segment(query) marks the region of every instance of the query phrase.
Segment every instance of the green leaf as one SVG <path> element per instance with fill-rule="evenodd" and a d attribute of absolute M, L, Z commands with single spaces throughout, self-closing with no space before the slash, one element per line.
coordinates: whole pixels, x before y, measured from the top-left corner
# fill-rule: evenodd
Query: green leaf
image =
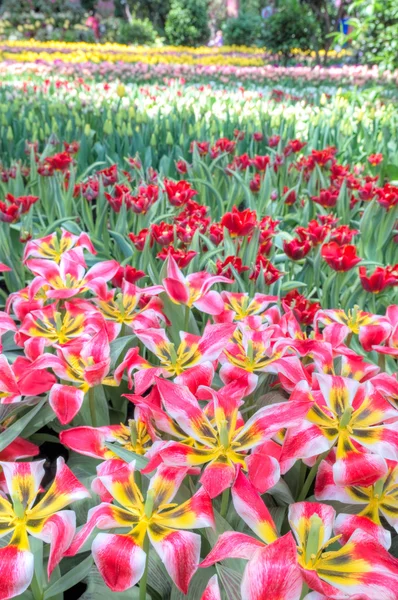
<path fill-rule="evenodd" d="M 32 424 L 38 422 L 34 419 L 41 409 L 47 400 L 47 398 L 42 398 L 40 401 L 33 409 L 29 411 L 22 417 L 15 422 L 4 431 L 0 435 L 0 451 L 4 450 L 12 441 L 22 433 L 27 425 L 30 424 L 29 429 L 30 433 L 24 436 L 29 438 L 29 435 L 39 429 L 41 425 L 38 426 L 36 430 Z M 53 418 L 55 413 L 52 413 Z"/>
<path fill-rule="evenodd" d="M 127 462 L 131 462 L 132 460 L 136 460 L 136 465 L 138 469 L 142 469 L 148 464 L 149 460 L 143 456 L 139 455 L 120 446 L 114 443 L 107 442 L 104 444 L 118 456 Z"/>
<path fill-rule="evenodd" d="M 90 555 L 80 563 L 47 588 L 44 593 L 44 600 L 48 600 L 56 595 L 69 589 L 84 579 L 89 573 L 93 564 L 93 557 Z"/>
<path fill-rule="evenodd" d="M 216 567 L 218 575 L 223 586 L 226 594 L 227 600 L 243 600 L 240 591 L 242 576 L 238 573 L 229 568 L 222 565 L 217 565 Z"/>

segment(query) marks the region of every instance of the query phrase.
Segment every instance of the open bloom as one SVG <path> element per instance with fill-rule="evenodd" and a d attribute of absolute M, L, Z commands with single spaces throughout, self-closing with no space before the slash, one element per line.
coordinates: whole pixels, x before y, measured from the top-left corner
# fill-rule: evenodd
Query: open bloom
<path fill-rule="evenodd" d="M 156 295 L 163 291 L 163 286 L 154 286 L 141 289 L 125 280 L 122 281 L 120 293 L 114 289 L 110 291 L 106 288 L 102 288 L 94 299 L 94 302 L 105 319 L 116 323 L 119 331 L 123 323 L 133 328 L 157 327 L 160 319 L 164 318 L 162 310 L 163 303 Z M 149 302 L 143 303 L 147 296 L 149 298 Z"/>
<path fill-rule="evenodd" d="M 275 435 L 279 430 L 293 426 L 302 421 L 311 406 L 306 402 L 289 402 L 276 404 L 259 409 L 245 424 L 239 413 L 245 386 L 238 386 L 240 393 L 233 395 L 230 387 L 228 392 L 215 392 L 208 388 L 199 388 L 198 393 L 203 398 L 209 397 L 212 401 L 206 411 L 202 410 L 196 398 L 187 388 L 159 378 L 157 385 L 166 412 L 174 419 L 190 438 L 196 441 L 196 445 L 190 445 L 179 442 L 169 442 L 159 450 L 162 460 L 168 464 L 176 466 L 195 466 L 206 465 L 201 478 L 201 483 L 213 499 L 232 484 L 237 466 L 250 470 L 250 460 L 247 460 L 247 452 Z M 275 472 L 276 482 L 279 477 L 279 468 Z"/>
<path fill-rule="evenodd" d="M 233 206 L 232 211 L 223 215 L 221 222 L 221 226 L 226 228 L 228 230 L 231 237 L 244 236 L 250 235 L 253 231 L 257 223 L 257 216 L 256 212 L 249 209 L 239 211 L 236 206 Z"/>
<path fill-rule="evenodd" d="M 73 383 L 75 385 L 56 384 L 52 386 L 49 396 L 49 403 L 62 424 L 69 423 L 80 410 L 86 392 L 97 385 L 117 385 L 115 380 L 111 377 L 107 377 L 110 367 L 110 349 L 108 336 L 105 329 L 101 329 L 89 340 L 77 340 L 69 345 L 61 347 L 56 345 L 57 355 L 46 353 L 36 359 L 30 367 L 30 374 L 37 369 L 51 368 L 61 380 Z"/>
<path fill-rule="evenodd" d="M 373 347 L 382 344 L 389 336 L 391 332 L 391 324 L 388 317 L 384 317 L 363 311 L 358 309 L 358 306 L 353 309 L 346 312 L 342 309 L 331 309 L 321 310 L 316 314 L 315 321 L 317 331 L 320 323 L 327 326 L 333 323 L 338 323 L 346 327 L 347 335 L 356 334 L 365 351 L 371 351 Z"/>
<path fill-rule="evenodd" d="M 348 244 L 340 246 L 337 242 L 331 242 L 322 246 L 321 253 L 322 257 L 329 266 L 334 270 L 340 272 L 345 272 L 351 269 L 362 260 L 356 253 L 356 246 Z"/>
<path fill-rule="evenodd" d="M 74 427 L 60 432 L 60 440 L 62 444 L 83 455 L 101 459 L 117 458 L 116 454 L 106 446 L 106 442 L 111 442 L 139 455 L 144 455 L 151 446 L 154 436 L 153 429 L 146 420 L 137 417 L 133 420 L 130 420 L 127 425 L 122 424 L 97 427 L 85 426 Z"/>
<path fill-rule="evenodd" d="M 219 293 L 209 289 L 216 283 L 233 283 L 233 280 L 221 275 L 212 275 L 205 271 L 194 273 L 184 276 L 173 257 L 169 254 L 167 266 L 167 276 L 163 281 L 164 289 L 171 300 L 177 304 L 182 304 L 190 307 L 194 306 L 201 311 L 212 315 L 220 313 L 223 309 L 224 304 Z"/>
<path fill-rule="evenodd" d="M 336 446 L 336 461 L 333 467 L 334 481 L 340 485 L 371 484 L 385 474 L 385 459 L 398 460 L 398 413 L 369 382 L 363 384 L 348 378 L 330 375 L 316 374 L 315 380 L 319 386 L 319 391 L 311 390 L 306 382 L 299 382 L 294 393 L 301 399 L 307 398 L 315 401 L 302 424 L 288 431 L 284 441 L 281 457 L 282 472 L 286 471 L 297 458 L 307 459 L 321 454 Z"/>
<path fill-rule="evenodd" d="M 67 555 L 75 555 L 95 527 L 102 529 L 124 528 L 128 531 L 124 534 L 99 533 L 94 540 L 92 550 L 95 562 L 107 586 L 114 591 L 123 591 L 135 585 L 141 578 L 145 569 L 147 546 L 147 538 L 165 565 L 168 573 L 178 588 L 186 595 L 192 577 L 198 566 L 200 555 L 200 535 L 184 530 L 215 526 L 211 501 L 203 487 L 188 500 L 180 505 L 172 502 L 186 474 L 186 469 L 177 469 L 163 465 L 159 466 L 156 473 L 152 478 L 145 499 L 141 493 L 134 479 L 135 462 L 127 464 L 119 460 L 110 460 L 100 465 L 97 469 L 100 482 L 118 504 L 103 503 L 89 511 L 87 523 L 77 535 L 68 551 Z"/>
<path fill-rule="evenodd" d="M 61 227 L 60 235 L 56 232 L 42 238 L 31 240 L 25 246 L 23 258 L 24 262 L 31 257 L 43 259 L 44 258 L 52 260 L 57 263 L 59 263 L 63 254 L 73 248 L 79 248 L 84 249 L 94 255 L 97 253 L 87 233 L 83 232 L 78 236 L 71 233 Z"/>
<path fill-rule="evenodd" d="M 201 337 L 180 331 L 181 342 L 178 348 L 169 340 L 164 329 L 156 328 L 134 331 L 137 337 L 159 360 L 160 366 L 154 366 L 139 355 L 138 348 L 133 348 L 128 351 L 123 362 L 118 366 L 115 372 L 116 381 L 120 381 L 124 370 L 127 370 L 130 389 L 132 384 L 131 374 L 133 370 L 138 369 L 134 376 L 135 394 L 142 394 L 153 384 L 156 376 L 175 377 L 175 381 L 188 386 L 191 390 L 195 391 L 199 385 L 210 385 L 214 375 L 214 369 L 213 362 L 217 360 L 223 348 L 235 331 L 236 324 L 221 323 L 214 325 L 207 325 Z"/>
<path fill-rule="evenodd" d="M 386 460 L 384 465 L 385 473 L 371 485 L 338 486 L 334 481 L 333 474 L 333 465 L 335 461 L 335 453 L 331 452 L 327 458 L 320 463 L 315 486 L 315 497 L 319 500 L 332 500 L 348 504 L 363 505 L 362 510 L 356 514 L 350 514 L 340 513 L 337 518 L 335 529 L 336 533 L 341 534 L 344 542 L 352 535 L 356 529 L 361 529 L 376 538 L 380 544 L 388 549 L 391 544 L 391 533 L 383 527 L 381 516 L 385 519 L 389 525 L 398 531 L 398 462 Z"/>
<path fill-rule="evenodd" d="M 258 378 L 258 373 L 265 372 L 280 373 L 284 374 L 288 369 L 292 377 L 296 370 L 297 361 L 296 357 L 283 357 L 287 350 L 283 348 L 277 352 L 274 348 L 277 338 L 284 336 L 278 327 L 271 326 L 257 330 L 246 327 L 244 322 L 240 322 L 238 332 L 225 347 L 224 352 L 218 357 L 222 365 L 220 371 L 220 377 L 224 384 L 240 379 L 247 382 L 247 394 L 251 393 L 257 386 Z"/>
<path fill-rule="evenodd" d="M 73 250 L 68 253 L 64 253 L 61 258 L 59 264 L 52 260 L 40 259 L 31 259 L 26 261 L 26 265 L 36 276 L 31 283 L 29 287 L 31 296 L 34 296 L 41 288 L 46 288 L 46 295 L 49 298 L 62 299 L 67 299 L 72 297 L 89 289 L 95 292 L 102 288 L 106 287 L 106 282 L 114 276 L 120 267 L 117 261 L 111 260 L 97 263 L 86 272 L 85 267 L 80 263 L 76 261 L 76 255 L 71 253 Z"/>
<path fill-rule="evenodd" d="M 30 550 L 28 533 L 29 534 L 51 544 L 47 571 L 49 577 L 70 545 L 75 534 L 75 513 L 70 510 L 62 510 L 70 503 L 88 497 L 89 493 L 80 483 L 65 464 L 63 458 L 58 458 L 56 476 L 50 487 L 43 497 L 35 504 L 41 481 L 44 475 L 43 461 L 20 463 L 2 462 L 8 495 L 12 499 L 0 496 L 0 523 L 1 535 L 12 534 L 9 544 L 0 549 L 0 599 L 5 600 L 23 593 L 29 586 L 33 576 L 34 566 L 34 558 Z"/>
<path fill-rule="evenodd" d="M 240 472 L 232 489 L 232 497 L 235 510 L 260 539 L 253 538 L 247 534 L 229 531 L 220 535 L 215 546 L 200 566 L 206 567 L 229 558 L 240 558 L 248 561 L 243 577 L 241 587 L 242 598 L 246 600 L 263 600 L 268 597 L 280 600 L 300 600 L 304 582 L 318 594 L 307 598 L 344 600 L 359 594 L 359 598 L 374 600 L 392 600 L 396 599 L 395 588 L 398 580 L 397 561 L 379 544 L 364 532 L 358 530 L 339 550 L 328 550 L 331 544 L 340 539 L 341 535 L 331 538 L 335 516 L 335 510 L 328 505 L 306 502 L 292 504 L 289 509 L 289 522 L 296 540 L 291 532 L 278 539 L 275 526 L 267 508 L 254 488 Z"/>

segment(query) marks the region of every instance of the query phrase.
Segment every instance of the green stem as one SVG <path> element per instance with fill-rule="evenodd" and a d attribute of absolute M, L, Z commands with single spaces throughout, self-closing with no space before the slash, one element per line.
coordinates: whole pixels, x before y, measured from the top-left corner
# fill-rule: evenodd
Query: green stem
<path fill-rule="evenodd" d="M 190 308 L 187 304 L 185 307 L 185 311 L 184 328 L 184 332 L 188 332 L 189 323 L 190 313 Z"/>
<path fill-rule="evenodd" d="M 309 588 L 307 584 L 303 582 L 303 586 L 301 596 L 300 595 L 300 600 L 303 600 L 305 598 L 309 591 Z"/>
<path fill-rule="evenodd" d="M 146 534 L 143 546 L 143 550 L 146 554 L 145 570 L 140 582 L 139 591 L 139 600 L 146 600 L 146 593 L 148 573 L 149 559 L 149 539 L 147 534 Z"/>
<path fill-rule="evenodd" d="M 307 471 L 307 466 L 303 463 L 305 462 L 301 462 L 300 468 L 299 479 L 297 490 L 297 497 L 301 492 L 302 488 L 303 488 Z"/>
<path fill-rule="evenodd" d="M 226 515 L 228 510 L 229 500 L 230 489 L 226 488 L 223 492 L 222 494 L 221 505 L 220 514 L 224 519 Z"/>
<path fill-rule="evenodd" d="M 97 425 L 96 414 L 95 397 L 94 388 L 90 387 L 88 392 L 89 398 L 89 405 L 92 424 L 95 427 Z"/>
<path fill-rule="evenodd" d="M 379 353 L 378 358 L 378 365 L 380 368 L 382 372 L 384 372 L 386 368 L 386 355 L 381 353 Z"/>
<path fill-rule="evenodd" d="M 296 501 L 300 502 L 305 500 L 318 470 L 318 468 L 321 462 L 329 453 L 331 449 L 329 449 L 320 455 L 310 471 L 303 486 L 301 491 Z"/>

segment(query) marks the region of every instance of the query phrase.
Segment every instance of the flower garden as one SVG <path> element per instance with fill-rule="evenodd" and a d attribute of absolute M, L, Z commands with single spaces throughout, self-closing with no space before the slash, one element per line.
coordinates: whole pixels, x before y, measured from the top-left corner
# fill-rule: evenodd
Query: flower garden
<path fill-rule="evenodd" d="M 154 48 L 16 41 L 0 44 L 0 338 L 0 599 L 47 600 L 54 598 L 167 600 L 398 600 L 398 220 L 397 71 L 365 66 L 279 66 L 260 48 Z"/>

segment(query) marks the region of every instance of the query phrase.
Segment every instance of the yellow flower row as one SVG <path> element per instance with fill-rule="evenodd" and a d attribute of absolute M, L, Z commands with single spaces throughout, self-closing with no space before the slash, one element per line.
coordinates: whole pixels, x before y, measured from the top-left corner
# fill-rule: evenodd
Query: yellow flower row
<path fill-rule="evenodd" d="M 164 63 L 169 64 L 180 63 L 187 64 L 253 66 L 261 66 L 266 62 L 265 55 L 267 49 L 242 46 L 224 46 L 220 48 L 200 47 L 196 48 L 167 46 L 161 47 L 129 46 L 115 43 L 95 44 L 82 42 L 72 43 L 49 41 L 51 42 L 41 42 L 34 40 L 27 41 L 11 41 L 3 42 L 0 54 L 0 59 L 11 59 L 23 62 L 33 61 L 39 59 L 49 61 L 58 59 L 72 63 L 88 62 L 99 63 L 104 61 L 132 63 L 139 62 L 150 64 Z M 303 53 L 298 49 L 293 52 L 298 55 Z M 306 54 L 314 57 L 314 52 Z M 330 56 L 336 55 L 332 50 Z M 15 52 L 18 48 L 19 52 Z"/>

